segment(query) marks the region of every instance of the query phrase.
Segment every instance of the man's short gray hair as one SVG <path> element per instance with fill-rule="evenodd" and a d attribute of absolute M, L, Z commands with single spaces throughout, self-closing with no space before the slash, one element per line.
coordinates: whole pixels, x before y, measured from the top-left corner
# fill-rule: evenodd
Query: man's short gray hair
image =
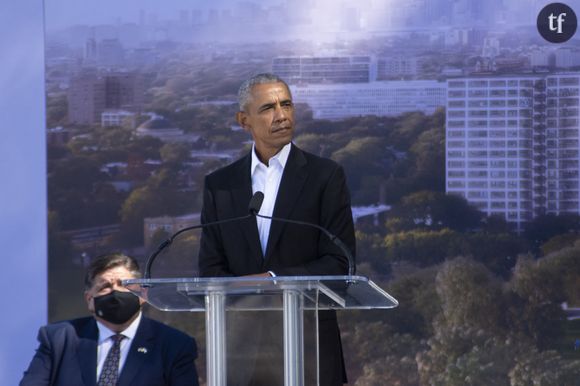
<path fill-rule="evenodd" d="M 240 111 L 245 111 L 246 106 L 249 102 L 251 91 L 254 86 L 259 84 L 282 83 L 284 84 L 290 94 L 290 89 L 285 81 L 278 76 L 274 74 L 268 73 L 261 73 L 254 76 L 244 81 L 241 85 L 238 92 L 238 99 L 239 107 Z"/>
<path fill-rule="evenodd" d="M 119 253 L 108 253 L 110 254 L 101 255 L 97 257 L 92 261 L 87 270 L 85 276 L 85 290 L 90 290 L 94 283 L 95 278 L 106 271 L 118 267 L 124 267 L 129 271 L 134 278 L 141 278 L 141 273 L 137 261 L 132 257 Z"/>

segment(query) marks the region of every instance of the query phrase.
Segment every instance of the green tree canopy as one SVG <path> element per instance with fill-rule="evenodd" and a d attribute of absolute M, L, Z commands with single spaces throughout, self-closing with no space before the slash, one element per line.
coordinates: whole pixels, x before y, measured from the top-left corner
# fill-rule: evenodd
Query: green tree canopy
<path fill-rule="evenodd" d="M 395 205 L 389 214 L 390 219 L 387 225 L 390 231 L 402 231 L 419 228 L 441 229 L 446 228 L 458 231 L 464 231 L 474 229 L 480 226 L 483 214 L 467 202 L 464 198 L 454 195 L 448 195 L 442 192 L 422 191 L 404 197 L 399 204 Z"/>
<path fill-rule="evenodd" d="M 468 245 L 465 240 L 464 236 L 447 228 L 435 231 L 425 230 L 415 230 L 390 234 L 385 237 L 384 244 L 386 251 L 386 258 L 391 262 L 398 262 L 405 261 L 421 267 L 437 264 L 444 261 L 448 257 L 452 257 L 468 253 Z"/>
<path fill-rule="evenodd" d="M 580 378 L 580 361 L 565 360 L 556 351 L 539 351 L 533 347 L 531 349 L 517 356 L 515 364 L 509 373 L 510 386 L 520 386 L 537 385 L 541 386 L 560 385 L 577 385 Z"/>
<path fill-rule="evenodd" d="M 525 237 L 535 246 L 538 247 L 553 237 L 559 235 L 580 230 L 580 216 L 577 214 L 566 214 L 558 215 L 549 214 L 535 217 L 531 222 L 526 225 L 524 233 Z"/>
<path fill-rule="evenodd" d="M 469 258 L 460 257 L 455 259 L 446 261 L 438 272 L 436 280 L 436 291 L 441 301 L 443 322 L 447 328 L 467 326 L 484 329 L 490 331 L 496 330 L 501 324 L 501 308 L 502 302 L 501 281 L 494 277 L 484 265 Z"/>
<path fill-rule="evenodd" d="M 353 192 L 353 202 L 362 204 L 364 203 L 377 202 L 380 183 L 389 168 L 393 158 L 387 148 L 383 138 L 373 137 L 353 138 L 346 146 L 334 152 L 331 158 L 344 167 L 346 173 L 349 186 Z M 362 187 L 366 190 L 371 190 L 370 195 L 367 191 L 359 195 L 364 198 L 375 197 L 373 201 L 367 201 L 361 200 L 357 194 Z M 371 178 L 374 183 L 369 185 L 364 183 Z"/>
<path fill-rule="evenodd" d="M 138 155 L 145 159 L 149 159 L 160 160 L 160 150 L 164 143 L 159 139 L 154 137 L 148 136 L 143 137 L 134 137 L 132 141 L 128 145 L 126 150 L 130 154 Z"/>
<path fill-rule="evenodd" d="M 48 179 L 49 187 L 53 194 L 66 190 L 73 190 L 82 193 L 89 193 L 93 191 L 94 184 L 106 178 L 100 170 L 100 166 L 97 162 L 90 158 L 85 156 L 72 156 L 61 162 L 54 163 Z"/>
<path fill-rule="evenodd" d="M 178 165 L 183 163 L 189 159 L 191 150 L 190 146 L 186 143 L 167 143 L 162 146 L 160 150 L 160 155 L 163 162 L 175 165 Z"/>

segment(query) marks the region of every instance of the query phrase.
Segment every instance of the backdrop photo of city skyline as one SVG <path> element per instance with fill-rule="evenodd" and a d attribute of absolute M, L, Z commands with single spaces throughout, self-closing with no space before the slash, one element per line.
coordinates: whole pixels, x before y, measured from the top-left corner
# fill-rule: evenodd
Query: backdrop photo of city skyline
<path fill-rule="evenodd" d="M 97 254 L 121 250 L 143 262 L 159 243 L 181 228 L 199 223 L 204 175 L 241 157 L 250 149 L 251 139 L 235 122 L 239 84 L 254 73 L 273 72 L 288 81 L 296 106 L 297 131 L 293 142 L 305 150 L 335 160 L 344 167 L 350 189 L 356 229 L 358 273 L 368 276 L 400 301 L 400 307 L 387 311 L 339 313 L 350 385 L 576 385 L 580 372 L 580 309 L 580 175 L 580 41 L 577 36 L 562 44 L 547 43 L 538 33 L 535 18 L 548 1 L 511 0 L 477 1 L 473 0 L 357 1 L 305 0 L 292 2 L 210 1 L 104 1 L 88 4 L 70 0 L 46 0 L 46 73 L 49 276 L 49 321 L 76 317 L 87 313 L 82 297 L 84 268 Z M 187 233 L 158 258 L 153 270 L 154 277 L 197 276 L 197 232 Z M 195 336 L 204 352 L 204 317 L 198 314 L 163 313 L 150 308 L 146 312 Z M 580 11 L 580 0 L 566 3 Z M 203 355 L 198 368 L 205 369 Z"/>

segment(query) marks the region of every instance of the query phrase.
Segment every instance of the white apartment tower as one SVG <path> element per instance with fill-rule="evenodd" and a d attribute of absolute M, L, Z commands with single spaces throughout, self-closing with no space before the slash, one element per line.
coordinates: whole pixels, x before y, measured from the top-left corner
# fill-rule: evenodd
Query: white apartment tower
<path fill-rule="evenodd" d="M 433 80 L 413 80 L 411 81 L 378 81 L 366 83 L 320 84 L 302 84 L 290 85 L 291 92 L 296 103 L 306 103 L 312 111 L 314 119 L 324 119 L 337 120 L 357 116 L 373 115 L 380 116 L 396 116 L 404 113 L 420 111 L 426 114 L 433 114 L 437 109 L 445 106 L 446 83 Z"/>
<path fill-rule="evenodd" d="M 522 224 L 541 214 L 580 213 L 579 144 L 579 115 L 580 73 L 543 75 L 504 77 L 474 77 L 448 80 L 446 126 L 446 189 L 448 193 L 460 195 L 488 215 L 497 215 L 517 224 L 520 229 Z"/>
<path fill-rule="evenodd" d="M 299 56 L 277 57 L 272 60 L 272 72 L 278 75 L 289 84 L 324 84 L 347 83 L 367 83 L 377 79 L 377 66 L 376 59 L 367 55 L 344 55 L 342 56 Z"/>

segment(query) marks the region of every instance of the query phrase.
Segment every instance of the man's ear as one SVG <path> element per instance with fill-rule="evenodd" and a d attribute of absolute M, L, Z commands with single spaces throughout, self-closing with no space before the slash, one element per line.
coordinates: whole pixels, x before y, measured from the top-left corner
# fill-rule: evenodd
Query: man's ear
<path fill-rule="evenodd" d="M 90 310 L 88 311 L 93 311 L 91 306 L 90 299 L 91 301 L 91 296 L 88 290 L 84 292 L 84 297 L 87 307 Z"/>
<path fill-rule="evenodd" d="M 250 130 L 249 129 L 249 127 L 247 124 L 247 116 L 245 112 L 243 111 L 238 111 L 236 114 L 236 120 L 239 125 L 246 131 Z"/>

